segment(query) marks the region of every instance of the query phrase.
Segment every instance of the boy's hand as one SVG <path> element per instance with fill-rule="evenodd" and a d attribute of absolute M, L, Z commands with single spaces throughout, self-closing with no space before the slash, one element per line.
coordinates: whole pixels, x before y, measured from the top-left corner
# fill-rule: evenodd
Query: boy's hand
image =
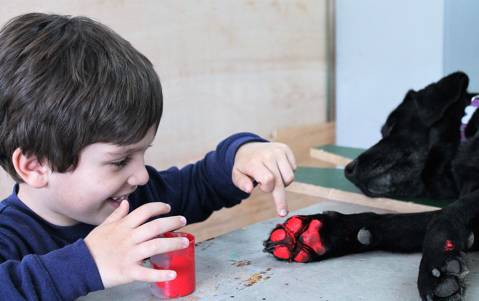
<path fill-rule="evenodd" d="M 296 168 L 295 158 L 292 151 L 286 144 L 279 143 L 253 142 L 242 145 L 238 150 L 236 154 L 233 168 L 232 177 L 233 182 L 238 188 L 250 194 L 254 187 L 253 181 L 257 182 L 261 190 L 267 192 L 272 192 L 273 197 L 277 211 L 280 216 L 285 216 L 288 212 L 284 188 L 294 181 L 294 171 Z"/>
<path fill-rule="evenodd" d="M 157 254 L 188 247 L 189 241 L 185 238 L 156 238 L 161 234 L 186 225 L 185 217 L 179 216 L 160 218 L 144 223 L 152 217 L 167 213 L 171 210 L 168 204 L 157 202 L 145 204 L 128 214 L 129 203 L 123 200 L 120 205 L 103 223 L 98 226 L 85 238 L 85 242 L 91 253 L 98 268 L 104 287 L 106 288 L 135 281 L 155 282 L 173 280 L 176 276 L 176 272 L 169 270 L 157 270 L 143 266 L 143 260 Z"/>

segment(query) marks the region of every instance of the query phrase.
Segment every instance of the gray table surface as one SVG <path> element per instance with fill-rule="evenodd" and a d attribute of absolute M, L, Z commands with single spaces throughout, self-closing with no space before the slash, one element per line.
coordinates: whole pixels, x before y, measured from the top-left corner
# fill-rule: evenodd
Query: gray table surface
<path fill-rule="evenodd" d="M 417 274 L 420 258 L 420 254 L 395 254 L 383 252 L 373 252 L 353 255 L 307 264 L 281 262 L 276 260 L 269 254 L 262 252 L 262 242 L 274 226 L 285 220 L 277 218 L 249 226 L 201 243 L 196 246 L 196 259 L 197 277 L 196 290 L 192 295 L 174 300 L 190 301 L 203 300 L 275 300 L 319 300 L 323 301 L 382 300 L 419 300 L 416 285 Z M 148 283 L 133 283 L 106 290 L 92 293 L 80 299 L 85 301 L 124 300 L 159 300 L 151 294 Z M 321 203 L 296 211 L 291 214 L 311 214 L 329 210 L 350 213 L 369 211 L 382 212 L 382 210 L 331 201 Z M 467 278 L 468 287 L 466 300 L 479 300 L 479 253 L 470 253 L 467 260 L 471 272 Z"/>

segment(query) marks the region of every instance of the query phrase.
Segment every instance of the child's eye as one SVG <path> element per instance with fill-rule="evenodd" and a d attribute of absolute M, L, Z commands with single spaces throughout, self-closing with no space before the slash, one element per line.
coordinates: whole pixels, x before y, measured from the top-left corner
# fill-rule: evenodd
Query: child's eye
<path fill-rule="evenodd" d="M 120 168 L 125 166 L 129 163 L 131 159 L 130 157 L 127 157 L 119 161 L 112 162 L 113 165 L 118 167 Z"/>

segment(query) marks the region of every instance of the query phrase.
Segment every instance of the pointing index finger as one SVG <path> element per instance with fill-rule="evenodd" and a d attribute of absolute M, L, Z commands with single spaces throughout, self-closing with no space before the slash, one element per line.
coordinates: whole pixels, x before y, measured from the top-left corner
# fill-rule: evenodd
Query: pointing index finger
<path fill-rule="evenodd" d="M 288 208 L 286 200 L 286 194 L 283 183 L 282 181 L 277 181 L 274 189 L 272 193 L 273 199 L 276 207 L 277 213 L 281 216 L 286 216 L 288 213 Z"/>

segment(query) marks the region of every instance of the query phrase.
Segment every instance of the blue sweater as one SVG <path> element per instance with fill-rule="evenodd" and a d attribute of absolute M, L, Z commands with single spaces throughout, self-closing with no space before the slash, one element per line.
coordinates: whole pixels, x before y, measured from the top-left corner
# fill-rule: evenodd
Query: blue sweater
<path fill-rule="evenodd" d="M 50 224 L 31 211 L 17 196 L 18 185 L 16 185 L 12 194 L 0 203 L 0 295 L 3 300 L 72 300 L 89 293 L 104 288 L 96 265 L 83 239 L 95 226 L 81 223 L 64 227 Z M 235 187 L 232 182 L 232 167 L 237 149 L 244 143 L 264 140 L 254 134 L 242 133 L 232 136 L 221 142 L 215 151 L 210 152 L 201 161 L 186 166 L 180 169 L 174 168 L 159 172 L 147 165 L 150 178 L 147 184 L 138 188 L 129 198 L 130 211 L 148 202 L 159 201 L 169 203 L 172 209 L 169 215 L 184 215 L 190 223 L 203 221 L 214 211 L 224 207 L 232 207 L 249 196 Z"/>

